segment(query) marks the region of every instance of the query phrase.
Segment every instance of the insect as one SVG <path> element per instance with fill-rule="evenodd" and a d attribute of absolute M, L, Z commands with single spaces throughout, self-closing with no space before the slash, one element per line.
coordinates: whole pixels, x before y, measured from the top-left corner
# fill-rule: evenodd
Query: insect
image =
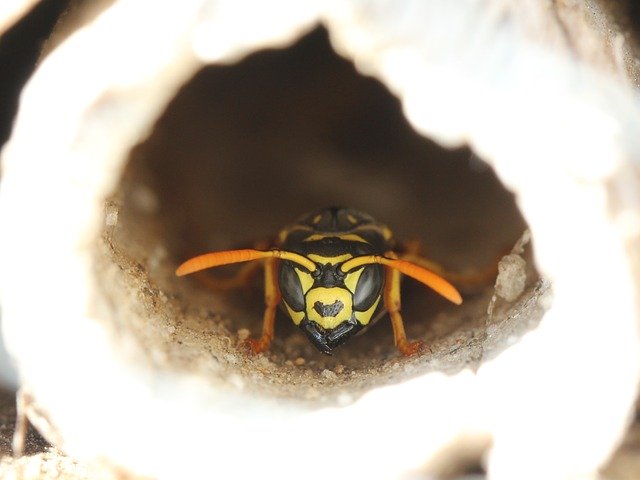
<path fill-rule="evenodd" d="M 403 256 L 394 251 L 395 243 L 390 229 L 366 214 L 350 208 L 329 207 L 305 216 L 280 231 L 274 249 L 247 249 L 212 252 L 191 258 L 178 267 L 176 274 L 180 276 L 218 266 L 260 260 L 264 266 L 265 280 L 265 306 L 262 334 L 258 339 L 249 338 L 246 342 L 255 354 L 268 349 L 273 339 L 276 311 L 279 306 L 304 333 L 315 347 L 327 354 L 370 325 L 378 312 L 387 312 L 391 320 L 396 347 L 405 356 L 417 353 L 423 344 L 419 341 L 411 342 L 407 340 L 401 314 L 400 280 L 402 274 L 421 282 L 455 304 L 462 304 L 462 297 L 455 287 L 428 267 L 436 265 L 414 255 Z M 248 277 L 246 268 L 239 276 Z"/>

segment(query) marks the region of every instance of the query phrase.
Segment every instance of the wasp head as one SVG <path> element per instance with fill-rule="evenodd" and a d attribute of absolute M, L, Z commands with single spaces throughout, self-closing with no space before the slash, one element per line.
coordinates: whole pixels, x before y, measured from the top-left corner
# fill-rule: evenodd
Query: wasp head
<path fill-rule="evenodd" d="M 316 262 L 316 269 L 310 272 L 301 266 L 290 262 L 282 262 L 279 275 L 279 283 L 285 309 L 294 322 L 300 327 L 312 343 L 323 353 L 331 354 L 332 349 L 342 344 L 369 323 L 379 303 L 384 279 L 383 271 L 381 265 L 366 265 L 345 273 L 340 269 L 341 261 L 336 259 L 328 259 L 323 262 Z"/>

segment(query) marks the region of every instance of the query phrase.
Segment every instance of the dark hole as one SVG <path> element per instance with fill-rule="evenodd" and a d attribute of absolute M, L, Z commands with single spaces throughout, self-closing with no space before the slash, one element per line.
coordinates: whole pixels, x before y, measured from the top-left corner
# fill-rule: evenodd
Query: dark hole
<path fill-rule="evenodd" d="M 39 3 L 21 20 L 13 26 L 0 37 L 0 88 L 0 142 L 0 146 L 4 144 L 9 136 L 13 120 L 17 110 L 19 92 L 35 68 L 43 43 L 51 33 L 59 17 L 66 8 L 69 2 L 58 0 L 44 0 Z"/>
<path fill-rule="evenodd" d="M 181 91 L 158 124 L 154 137 L 144 147 L 144 156 L 152 163 L 162 206 L 167 216 L 181 221 L 166 233 L 176 260 L 209 249 L 228 248 L 275 235 L 278 229 L 305 212 L 330 205 L 346 205 L 361 209 L 389 225 L 400 239 L 417 238 L 424 240 L 432 257 L 462 267 L 492 260 L 497 247 L 516 238 L 524 226 L 512 197 L 500 184 L 490 169 L 484 167 L 467 149 L 447 150 L 417 134 L 404 119 L 399 102 L 378 81 L 358 74 L 351 63 L 337 56 L 330 47 L 325 30 L 318 29 L 288 49 L 256 53 L 237 65 L 205 68 Z"/>

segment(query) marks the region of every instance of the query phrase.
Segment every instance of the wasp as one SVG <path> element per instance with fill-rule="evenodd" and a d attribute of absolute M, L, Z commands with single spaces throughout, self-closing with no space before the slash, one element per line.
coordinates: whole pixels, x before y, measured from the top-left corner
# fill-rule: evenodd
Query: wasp
<path fill-rule="evenodd" d="M 191 258 L 178 267 L 176 274 L 180 276 L 219 266 L 260 260 L 264 267 L 265 281 L 265 307 L 262 334 L 258 339 L 249 338 L 245 341 L 255 354 L 268 349 L 273 339 L 276 311 L 279 306 L 302 331 L 314 346 L 321 352 L 330 355 L 333 350 L 374 322 L 380 312 L 387 312 L 391 321 L 396 346 L 402 355 L 408 356 L 417 353 L 422 348 L 422 341 L 407 341 L 401 313 L 400 279 L 405 275 L 429 287 L 448 300 L 459 305 L 463 298 L 454 286 L 434 271 L 435 264 L 415 255 L 398 253 L 391 230 L 365 213 L 350 208 L 330 207 L 308 214 L 281 230 L 273 248 L 229 250 L 208 253 Z M 247 277 L 246 271 L 238 276 Z"/>

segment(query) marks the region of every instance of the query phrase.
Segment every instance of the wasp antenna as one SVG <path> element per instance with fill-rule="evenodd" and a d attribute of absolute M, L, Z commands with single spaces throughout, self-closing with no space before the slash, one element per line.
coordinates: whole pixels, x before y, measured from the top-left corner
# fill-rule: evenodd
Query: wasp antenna
<path fill-rule="evenodd" d="M 453 303 L 458 305 L 462 303 L 462 297 L 455 287 L 446 280 L 435 273 L 420 266 L 405 260 L 392 259 L 379 255 L 366 255 L 356 257 L 344 262 L 340 268 L 345 273 L 361 266 L 375 263 L 384 265 L 397 270 L 429 287 L 439 294 Z"/>
<path fill-rule="evenodd" d="M 461 295 L 455 287 L 445 279 L 433 272 L 425 268 L 405 260 L 393 259 L 389 259 L 382 257 L 381 263 L 395 269 L 408 276 L 426 285 L 445 298 L 455 304 L 460 305 L 463 301 Z"/>
<path fill-rule="evenodd" d="M 352 258 L 346 261 L 340 266 L 340 270 L 345 273 L 355 269 L 364 265 L 376 263 L 382 263 L 381 260 L 383 257 L 379 255 L 365 255 Z"/>
<path fill-rule="evenodd" d="M 274 257 L 285 260 L 291 261 L 297 263 L 305 268 L 310 272 L 314 272 L 317 268 L 314 262 L 308 258 L 302 255 L 293 252 L 278 250 L 269 251 Z"/>
<path fill-rule="evenodd" d="M 179 266 L 176 271 L 176 275 L 182 276 L 202 270 L 219 266 L 261 259 L 273 256 L 270 252 L 248 249 L 234 250 L 206 253 L 192 258 L 186 261 Z"/>
<path fill-rule="evenodd" d="M 310 271 L 314 271 L 316 267 L 314 262 L 303 256 L 292 252 L 277 250 L 262 251 L 253 249 L 243 249 L 239 250 L 231 250 L 216 252 L 212 252 L 194 257 L 186 261 L 179 266 L 176 271 L 176 275 L 182 276 L 206 269 L 220 266 L 274 257 L 295 262 L 301 265 Z"/>

